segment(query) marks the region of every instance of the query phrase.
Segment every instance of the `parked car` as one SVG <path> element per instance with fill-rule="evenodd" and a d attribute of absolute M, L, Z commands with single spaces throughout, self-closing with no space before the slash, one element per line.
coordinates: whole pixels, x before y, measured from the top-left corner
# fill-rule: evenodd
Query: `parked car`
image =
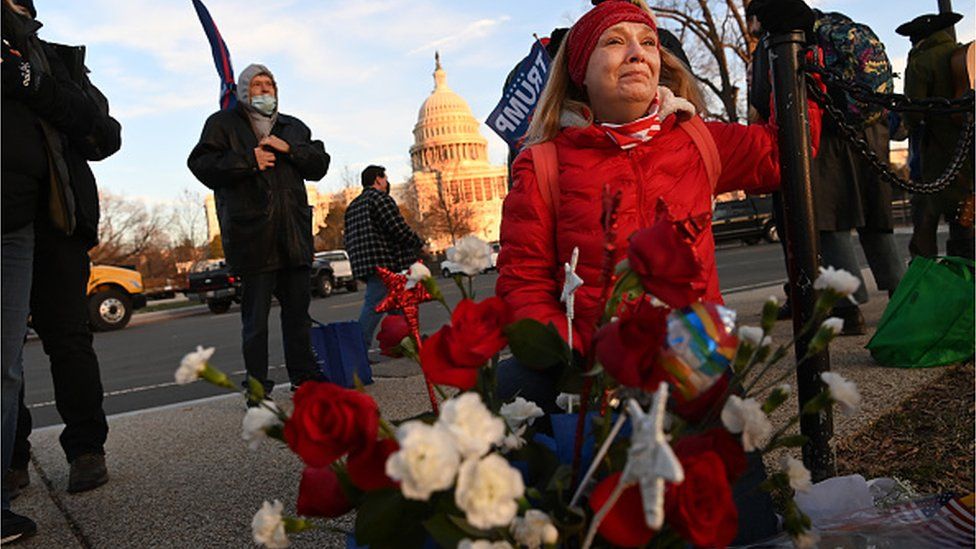
<path fill-rule="evenodd" d="M 333 292 L 336 282 L 334 271 L 334 267 L 328 259 L 316 257 L 313 261 L 311 269 L 311 290 L 312 294 L 325 298 L 330 296 Z"/>
<path fill-rule="evenodd" d="M 500 250 L 500 243 L 496 241 L 489 243 L 491 250 L 491 265 L 489 270 L 497 270 L 497 261 Z"/>
<path fill-rule="evenodd" d="M 314 253 L 315 260 L 323 259 L 328 260 L 331 265 L 333 272 L 333 281 L 335 286 L 340 286 L 345 287 L 348 291 L 353 292 L 358 291 L 358 282 L 353 276 L 351 265 L 347 252 L 341 249 Z"/>
<path fill-rule="evenodd" d="M 716 243 L 740 240 L 750 245 L 755 244 L 764 239 L 770 242 L 776 242 L 780 239 L 772 219 L 772 200 L 769 195 L 749 197 L 744 200 L 720 202 L 715 204 L 712 219 L 712 229 L 714 237 Z"/>
<path fill-rule="evenodd" d="M 188 286 L 186 293 L 188 298 L 197 300 L 206 304 L 213 314 L 222 314 L 227 312 L 233 303 L 240 303 L 241 297 L 241 277 L 231 273 L 229 269 L 223 261 L 200 265 L 197 270 L 188 274 Z"/>
<path fill-rule="evenodd" d="M 141 275 L 135 268 L 104 265 L 92 265 L 87 288 L 89 319 L 91 327 L 97 331 L 106 331 L 122 329 L 129 323 L 134 310 L 145 307 L 147 301 L 144 292 Z"/>

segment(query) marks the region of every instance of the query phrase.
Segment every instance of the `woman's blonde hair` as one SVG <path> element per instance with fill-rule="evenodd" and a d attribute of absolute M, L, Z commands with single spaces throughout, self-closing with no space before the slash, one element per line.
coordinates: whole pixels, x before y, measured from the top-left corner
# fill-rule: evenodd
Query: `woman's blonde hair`
<path fill-rule="evenodd" d="M 31 18 L 30 11 L 25 7 L 15 3 L 13 0 L 3 0 L 4 5 L 9 9 L 18 14 L 27 18 Z"/>
<path fill-rule="evenodd" d="M 584 91 L 574 84 L 569 77 L 567 46 L 568 34 L 553 60 L 547 82 L 528 128 L 525 141 L 526 146 L 548 141 L 556 137 L 560 130 L 560 121 L 563 110 L 573 113 L 584 119 L 589 123 L 593 122 L 592 112 L 588 104 Z M 661 61 L 659 85 L 669 88 L 676 96 L 684 98 L 693 104 L 698 112 L 704 112 L 705 106 L 700 90 L 689 70 L 681 60 L 663 48 L 659 48 Z"/>

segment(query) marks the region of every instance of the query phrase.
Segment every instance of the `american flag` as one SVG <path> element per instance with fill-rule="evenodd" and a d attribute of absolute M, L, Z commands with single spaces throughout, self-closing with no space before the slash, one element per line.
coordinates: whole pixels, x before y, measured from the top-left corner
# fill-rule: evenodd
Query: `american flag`
<path fill-rule="evenodd" d="M 882 545 L 895 547 L 928 548 L 974 547 L 974 529 L 974 493 L 959 499 L 948 493 L 898 504 L 890 508 L 850 514 L 846 518 L 820 528 L 822 539 L 826 540 L 852 536 L 863 537 Z"/>

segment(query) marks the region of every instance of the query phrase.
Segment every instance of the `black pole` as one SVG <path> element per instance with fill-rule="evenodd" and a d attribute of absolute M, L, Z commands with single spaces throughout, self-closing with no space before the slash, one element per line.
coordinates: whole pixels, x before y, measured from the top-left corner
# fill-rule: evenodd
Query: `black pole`
<path fill-rule="evenodd" d="M 790 301 L 792 305 L 794 333 L 798 333 L 806 322 L 812 317 L 816 298 L 812 284 L 818 273 L 819 241 L 815 223 L 811 182 L 811 152 L 805 83 L 799 64 L 799 57 L 805 42 L 802 30 L 771 36 L 770 61 L 777 124 L 783 198 L 785 234 L 790 283 Z M 803 460 L 816 482 L 835 475 L 833 454 L 829 445 L 833 428 L 830 408 L 815 416 L 803 415 L 800 420 L 800 430 L 809 440 L 803 448 Z M 823 390 L 820 374 L 829 370 L 829 354 L 825 351 L 797 366 L 797 391 L 800 407 Z M 795 353 L 798 358 L 806 354 L 810 339 L 806 337 L 796 340 Z"/>
<path fill-rule="evenodd" d="M 951 0 L 938 0 L 939 13 L 944 13 L 952 11 Z M 955 24 L 945 29 L 951 36 L 953 40 L 957 40 L 956 39 Z"/>

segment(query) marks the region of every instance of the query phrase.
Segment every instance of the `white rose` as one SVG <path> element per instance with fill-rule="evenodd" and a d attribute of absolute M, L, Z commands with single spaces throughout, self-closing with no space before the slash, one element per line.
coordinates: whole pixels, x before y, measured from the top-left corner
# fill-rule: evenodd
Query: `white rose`
<path fill-rule="evenodd" d="M 832 336 L 835 336 L 840 333 L 843 329 L 844 324 L 844 320 L 840 318 L 836 317 L 830 317 L 823 321 L 821 325 L 821 329 L 830 331 Z"/>
<path fill-rule="evenodd" d="M 473 540 L 466 538 L 460 541 L 457 546 L 457 549 L 514 549 L 508 541 L 500 541 L 494 542 L 487 540 Z"/>
<path fill-rule="evenodd" d="M 860 280 L 848 271 L 831 267 L 820 267 L 820 273 L 814 283 L 814 289 L 819 290 L 828 289 L 844 297 L 849 296 L 855 292 L 860 285 Z"/>
<path fill-rule="evenodd" d="M 772 426 L 760 405 L 755 399 L 749 398 L 744 400 L 732 394 L 728 399 L 721 413 L 721 420 L 730 433 L 742 433 L 742 442 L 744 450 L 748 452 L 759 448 L 768 437 L 772 429 Z"/>
<path fill-rule="evenodd" d="M 285 526 L 282 517 L 283 505 L 279 500 L 275 500 L 273 504 L 265 501 L 252 520 L 252 532 L 255 543 L 261 544 L 271 549 L 282 549 L 288 547 L 289 543 L 285 530 Z"/>
<path fill-rule="evenodd" d="M 516 500 L 524 495 L 524 485 L 520 472 L 514 468 L 503 458 L 497 454 L 491 454 L 481 459 L 472 457 L 465 460 L 459 469 L 457 485 L 455 491 L 455 502 L 459 508 L 465 512 L 467 521 L 476 528 L 487 529 L 500 526 L 507 527 L 518 512 L 518 504 Z"/>
<path fill-rule="evenodd" d="M 801 461 L 789 456 L 784 455 L 781 462 L 784 472 L 787 474 L 791 488 L 799 492 L 806 492 L 810 490 L 811 486 L 811 474 Z"/>
<path fill-rule="evenodd" d="M 763 332 L 761 328 L 749 326 L 741 326 L 738 331 L 738 336 L 741 342 L 746 343 L 754 347 L 759 347 L 761 342 L 761 347 L 766 347 L 770 345 L 772 340 L 770 336 L 763 337 Z"/>
<path fill-rule="evenodd" d="M 397 431 L 397 439 L 401 449 L 390 456 L 385 464 L 385 472 L 391 478 L 401 482 L 401 492 L 409 499 L 427 501 L 433 492 L 449 488 L 453 483 L 458 469 L 460 458 L 452 436 L 445 429 L 428 425 L 420 421 L 410 421 L 400 426 Z"/>
<path fill-rule="evenodd" d="M 856 384 L 847 380 L 837 373 L 831 372 L 823 372 L 821 375 L 822 380 L 827 384 L 831 400 L 840 405 L 842 412 L 846 415 L 851 415 L 859 411 L 861 404 L 861 397 L 858 391 Z"/>
<path fill-rule="evenodd" d="M 208 361 L 215 351 L 214 347 L 204 348 L 201 346 L 197 346 L 197 350 L 184 356 L 179 367 L 175 373 L 175 380 L 177 384 L 184 385 L 197 380 L 204 369 Z"/>
<path fill-rule="evenodd" d="M 533 402 L 529 401 L 522 397 L 517 397 L 513 402 L 502 405 L 500 409 L 500 414 L 505 420 L 511 430 L 514 431 L 525 424 L 532 425 L 535 419 L 544 416 L 543 410 Z"/>
<path fill-rule="evenodd" d="M 437 423 L 454 437 L 456 447 L 463 457 L 479 457 L 487 453 L 493 445 L 501 443 L 505 435 L 505 424 L 501 419 L 493 415 L 483 404 L 479 395 L 473 392 L 467 392 L 445 402 Z"/>
<path fill-rule="evenodd" d="M 406 288 L 408 289 L 412 288 L 425 279 L 431 278 L 432 274 L 428 267 L 418 261 L 411 265 L 407 272 L 407 279 Z"/>
<path fill-rule="evenodd" d="M 448 259 L 457 264 L 462 272 L 469 276 L 473 276 L 487 269 L 491 266 L 491 251 L 487 243 L 476 236 L 468 235 L 458 240 L 453 249 L 453 252 Z"/>
<path fill-rule="evenodd" d="M 273 407 L 275 411 L 269 410 L 262 405 L 248 408 L 242 422 L 242 436 L 243 440 L 247 441 L 250 448 L 254 450 L 258 447 L 260 440 L 266 436 L 266 431 L 270 428 L 281 424 L 277 414 L 278 408 L 272 401 L 265 400 L 264 404 Z"/>
<path fill-rule="evenodd" d="M 510 530 L 517 543 L 529 549 L 537 549 L 544 545 L 552 545 L 558 542 L 558 531 L 547 514 L 537 509 L 531 509 L 526 512 L 524 517 L 516 517 L 512 523 Z"/>

